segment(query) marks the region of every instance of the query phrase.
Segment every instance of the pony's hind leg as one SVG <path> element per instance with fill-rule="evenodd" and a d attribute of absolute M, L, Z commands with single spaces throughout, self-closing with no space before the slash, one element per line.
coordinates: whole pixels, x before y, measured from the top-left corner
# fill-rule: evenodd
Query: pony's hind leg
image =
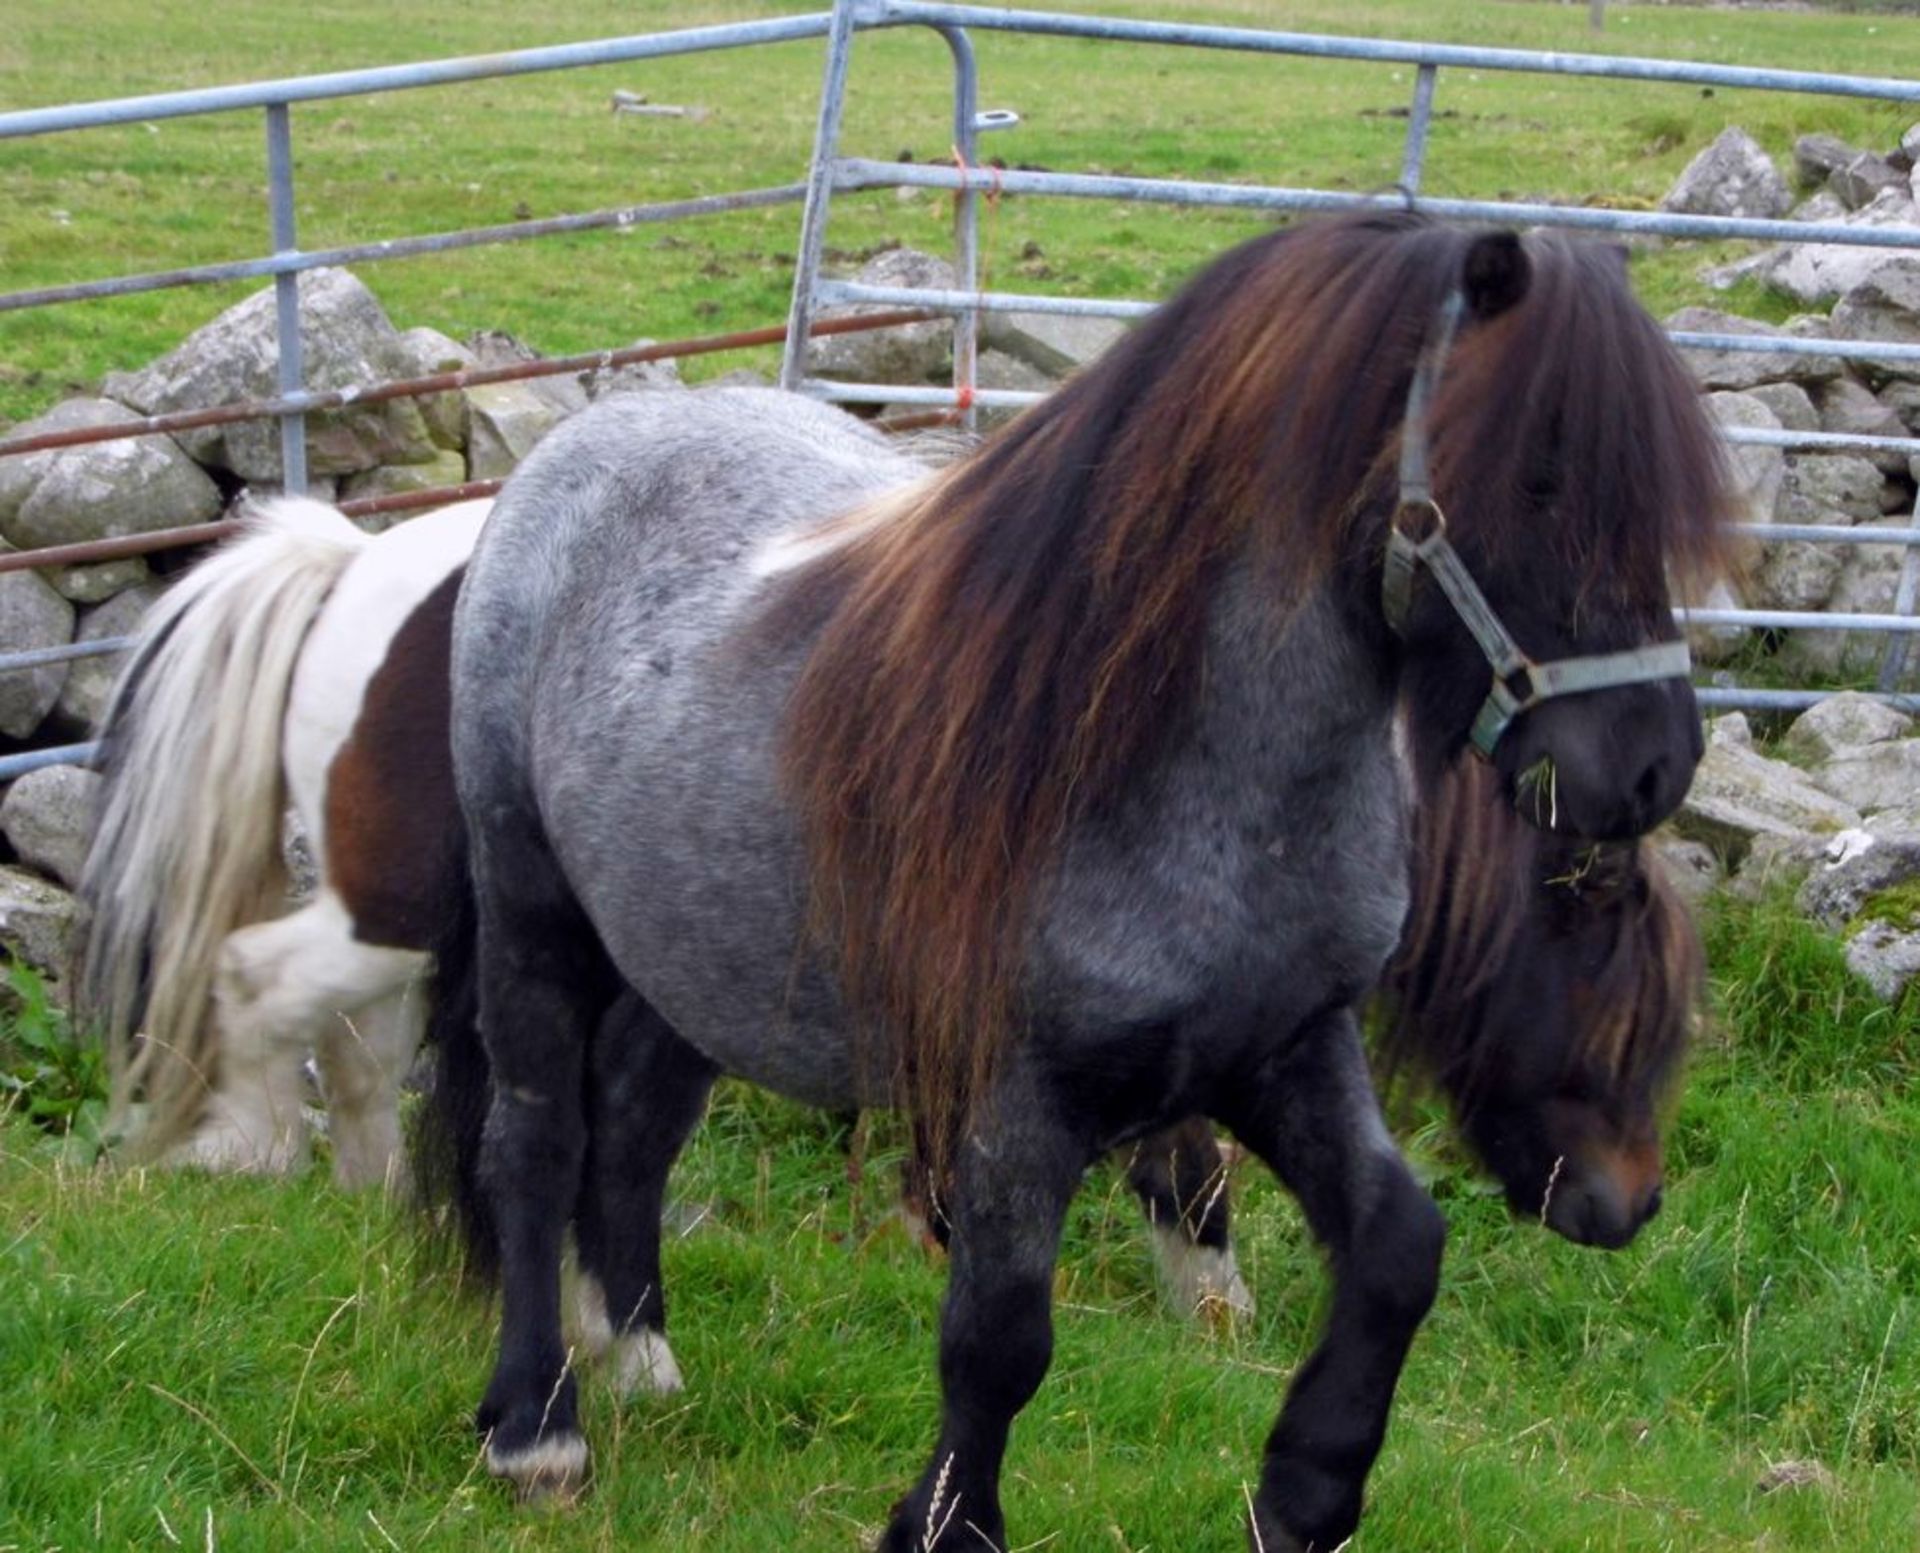
<path fill-rule="evenodd" d="M 1253 1298 L 1238 1268 L 1230 1237 L 1227 1165 L 1209 1121 L 1197 1115 L 1151 1134 L 1134 1145 L 1127 1162 L 1127 1176 L 1148 1220 L 1163 1294 L 1170 1307 L 1182 1317 L 1237 1319 L 1253 1314 Z"/>
<path fill-rule="evenodd" d="M 879 1553 L 975 1553 L 1007 1546 L 997 1488 L 1011 1422 L 1036 1391 L 1050 1362 L 1052 1284 L 1066 1208 L 1095 1150 L 1059 1121 L 1040 1097 L 1037 1084 L 1006 1074 L 958 1152 L 946 1201 L 951 1269 L 940 1332 L 941 1428 L 933 1458 L 915 1488 L 896 1506 Z"/>
<path fill-rule="evenodd" d="M 421 1041 L 426 1009 L 423 986 L 412 976 L 401 987 L 366 1004 L 355 1013 L 340 1012 L 321 1025 L 315 1052 L 324 1090 L 335 1181 L 345 1189 L 382 1185 L 392 1189 L 400 1186 L 404 1158 L 399 1119 L 399 1091 Z"/>
<path fill-rule="evenodd" d="M 670 1168 L 700 1118 L 717 1072 L 711 1062 L 687 1044 L 635 992 L 623 991 L 602 1020 L 593 1042 L 587 1088 L 589 1139 L 586 1172 L 575 1226 L 579 1255 L 577 1307 L 582 1339 L 591 1352 L 607 1361 L 616 1390 L 624 1397 L 641 1390 L 667 1394 L 682 1389 L 682 1376 L 666 1339 L 666 1306 L 660 1256 L 662 1216 Z"/>
<path fill-rule="evenodd" d="M 478 1170 L 498 1237 L 502 1297 L 500 1346 L 494 1372 L 476 1416 L 491 1473 L 511 1480 L 524 1497 L 568 1496 L 585 1483 L 589 1451 L 578 1426 L 576 1381 L 561 1334 L 561 1257 L 566 1228 L 579 1198 L 586 1141 L 582 1088 L 590 1035 L 619 987 L 613 969 L 545 843 L 530 807 L 506 802 L 468 809 L 478 933 L 475 946 L 480 1026 L 493 1081 Z"/>
<path fill-rule="evenodd" d="M 1271 1553 L 1334 1549 L 1344 1544 L 1359 1522 L 1364 1484 L 1384 1437 L 1394 1390 L 1410 1344 L 1436 1293 L 1446 1226 L 1438 1210 L 1406 1166 L 1382 1122 L 1352 1012 L 1343 1008 L 1306 1029 L 1230 1089 L 1220 1118 L 1269 1165 L 1296 1196 L 1330 1259 L 1335 1289 L 1326 1332 L 1293 1383 L 1267 1444 L 1259 1492 L 1253 1502 L 1253 1545 Z"/>

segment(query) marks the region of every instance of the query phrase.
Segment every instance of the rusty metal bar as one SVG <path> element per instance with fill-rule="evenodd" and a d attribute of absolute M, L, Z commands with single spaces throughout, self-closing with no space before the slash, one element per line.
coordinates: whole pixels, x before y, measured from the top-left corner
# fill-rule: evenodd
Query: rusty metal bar
<path fill-rule="evenodd" d="M 126 422 L 0 440 L 0 457 L 266 418 L 293 410 L 308 412 L 460 390 L 489 384 L 609 369 L 625 365 L 780 343 L 786 336 L 785 325 L 493 367 L 477 367 L 371 386 L 300 394 L 145 417 Z M 928 308 L 907 308 L 860 317 L 816 321 L 810 331 L 817 335 L 852 333 L 923 321 L 941 314 Z"/>

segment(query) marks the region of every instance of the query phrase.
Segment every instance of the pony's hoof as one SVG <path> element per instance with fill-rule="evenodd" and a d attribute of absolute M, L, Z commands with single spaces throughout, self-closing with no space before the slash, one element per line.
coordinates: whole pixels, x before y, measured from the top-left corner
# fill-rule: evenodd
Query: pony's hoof
<path fill-rule="evenodd" d="M 1194 1245 L 1179 1229 L 1155 1228 L 1155 1247 L 1164 1298 L 1174 1313 L 1209 1326 L 1230 1327 L 1252 1318 L 1256 1302 L 1238 1267 L 1232 1247 L 1218 1249 Z"/>
<path fill-rule="evenodd" d="M 1334 1553 L 1331 1549 L 1325 1550 L 1296 1536 L 1256 1502 L 1253 1514 L 1248 1523 L 1248 1553 Z"/>
<path fill-rule="evenodd" d="M 684 1380 L 664 1333 L 645 1327 L 616 1337 L 611 1353 L 614 1389 L 620 1397 L 627 1398 L 641 1392 L 659 1395 L 671 1395 L 684 1389 Z"/>
<path fill-rule="evenodd" d="M 543 1436 L 529 1445 L 516 1449 L 502 1446 L 490 1435 L 486 1447 L 486 1464 L 490 1475 L 511 1481 L 521 1503 L 566 1506 L 577 1498 L 588 1480 L 590 1458 L 587 1444 L 580 1432 L 574 1431 Z"/>
<path fill-rule="evenodd" d="M 291 1136 L 284 1131 L 265 1137 L 240 1126 L 222 1121 L 212 1121 L 203 1125 L 193 1136 L 167 1153 L 163 1161 L 168 1167 L 225 1174 L 244 1173 L 282 1175 L 295 1173 L 304 1167 L 308 1158 L 304 1138 Z"/>

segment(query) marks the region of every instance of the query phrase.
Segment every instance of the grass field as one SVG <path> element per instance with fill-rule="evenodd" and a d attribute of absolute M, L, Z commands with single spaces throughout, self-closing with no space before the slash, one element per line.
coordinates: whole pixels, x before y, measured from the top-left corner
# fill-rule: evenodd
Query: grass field
<path fill-rule="evenodd" d="M 822 49 L 810 42 L 736 53 L 349 99 L 295 109 L 300 241 L 313 247 L 790 181 L 802 175 L 812 131 Z M 1376 189 L 1397 179 L 1410 75 L 1394 67 L 982 36 L 983 104 L 1019 109 L 1024 124 L 987 142 L 992 153 L 1018 165 Z M 428 8 L 339 0 L 290 7 L 226 0 L 91 0 L 83 7 L 24 5 L 0 33 L 0 104 L 20 107 L 494 50 L 814 9 L 806 0 L 577 0 L 555 21 L 510 0 Z M 364 269 L 400 325 L 510 329 L 552 353 L 776 322 L 785 310 L 798 214 L 782 209 L 621 235 L 592 234 Z M 1920 112 L 1872 102 L 1446 71 L 1426 186 L 1433 193 L 1650 206 L 1692 154 L 1729 122 L 1743 123 L 1778 155 L 1809 130 L 1888 147 Z M 0 150 L 0 272 L 8 289 L 249 256 L 267 248 L 262 116 L 249 112 L 5 143 Z M 1911 76 L 1920 73 L 1920 26 L 1891 15 L 1617 6 L 1603 36 L 1588 32 L 1585 7 L 1470 0 L 1225 0 L 1157 6 L 1133 0 L 1112 9 L 1311 30 Z M 1157 296 L 1203 258 L 1260 225 L 1256 216 L 1010 198 L 987 221 L 988 283 L 1087 294 Z M 111 369 L 140 365 L 249 288 L 239 286 L 0 316 L 0 415 L 21 418 Z M 860 39 L 845 144 L 855 153 L 933 158 L 949 151 L 946 50 L 918 31 Z M 940 248 L 948 226 L 947 199 L 879 193 L 841 201 L 830 240 L 850 253 L 892 240 Z M 1644 255 L 1639 284 L 1657 311 L 1697 296 L 1701 250 Z M 615 87 L 713 110 L 703 124 L 610 116 Z"/>
<path fill-rule="evenodd" d="M 725 1091 L 676 1179 L 678 1201 L 710 1216 L 668 1249 L 675 1346 L 691 1384 L 685 1396 L 625 1406 L 590 1387 L 585 1422 L 598 1453 L 596 1487 L 570 1514 L 518 1512 L 479 1470 L 466 1419 L 486 1376 L 493 1317 L 423 1253 L 413 1227 L 378 1199 L 341 1197 L 317 1175 L 293 1184 L 90 1170 L 19 1120 L 0 1128 L 0 1549 L 191 1546 L 236 1549 L 420 1548 L 842 1550 L 858 1546 L 920 1466 L 936 1406 L 931 1357 L 941 1271 L 885 1217 L 893 1172 L 884 1147 L 849 1185 L 843 1136 L 821 1118 L 743 1091 Z M 1834 948 L 1776 909 L 1722 917 L 1713 931 L 1717 1015 L 1672 1128 L 1668 1208 L 1627 1252 L 1584 1251 L 1507 1217 L 1419 1107 L 1404 1130 L 1452 1224 L 1444 1290 L 1407 1371 L 1357 1550 L 1910 1550 L 1920 1535 L 1920 1197 L 1912 1183 L 1920 1116 L 1920 1007 L 1884 1008 L 1849 981 Z M 1140 1552 L 1240 1547 L 1242 1502 L 1287 1374 L 1305 1352 L 1319 1314 L 1322 1274 L 1289 1201 L 1251 1167 L 1236 1176 L 1238 1234 L 1260 1315 L 1240 1333 L 1193 1331 L 1157 1306 L 1144 1236 L 1117 1174 L 1097 1174 L 1078 1202 L 1058 1283 L 1058 1351 L 1051 1376 L 1015 1431 L 1007 1498 L 1015 1546 Z M 1820 1483 L 1762 1492 L 1770 1470 L 1816 1462 Z"/>

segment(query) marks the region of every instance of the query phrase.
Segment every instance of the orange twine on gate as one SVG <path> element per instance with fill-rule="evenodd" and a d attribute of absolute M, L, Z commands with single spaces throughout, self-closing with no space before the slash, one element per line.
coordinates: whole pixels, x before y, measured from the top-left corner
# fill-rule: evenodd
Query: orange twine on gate
<path fill-rule="evenodd" d="M 1002 168 L 991 160 L 982 165 L 991 173 L 991 186 L 987 195 L 987 222 L 976 252 L 975 292 L 976 296 L 976 324 L 987 289 L 987 274 L 1002 190 Z M 975 384 L 970 382 L 956 386 L 956 406 L 946 417 L 947 424 L 957 424 L 974 407 L 976 396 Z M 955 192 L 956 214 L 962 199 L 968 191 L 966 180 L 972 170 L 957 142 L 949 148 L 963 182 Z"/>

